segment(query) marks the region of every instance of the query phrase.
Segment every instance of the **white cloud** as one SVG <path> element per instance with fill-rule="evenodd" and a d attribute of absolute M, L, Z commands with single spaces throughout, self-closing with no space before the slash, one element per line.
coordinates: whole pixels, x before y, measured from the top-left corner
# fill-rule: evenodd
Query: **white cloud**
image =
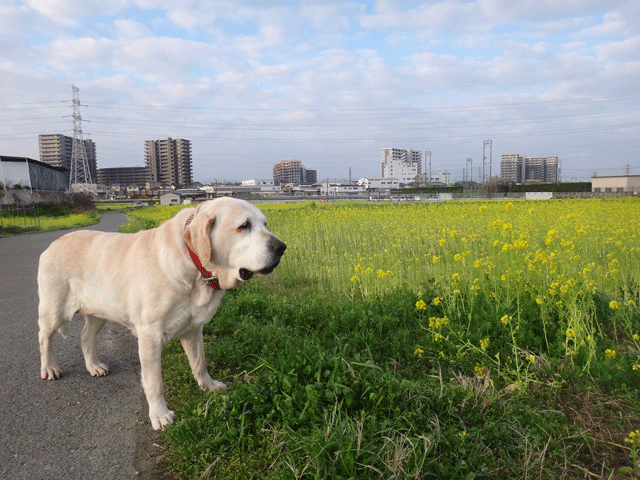
<path fill-rule="evenodd" d="M 375 1 L 374 14 L 365 14 L 360 17 L 360 23 L 363 28 L 372 29 L 398 29 L 408 31 L 424 30 L 435 31 L 445 28 L 460 29 L 479 28 L 473 17 L 479 12 L 476 3 L 463 3 L 458 1 L 448 0 L 443 2 L 432 3 L 428 2 L 411 9 L 403 9 L 388 1 Z"/>
<path fill-rule="evenodd" d="M 113 57 L 113 42 L 105 38 L 95 38 L 87 37 L 81 38 L 63 37 L 55 40 L 44 49 L 48 58 L 48 62 L 57 69 L 66 70 L 74 69 L 79 67 L 84 68 L 99 66 L 110 63 Z"/>
<path fill-rule="evenodd" d="M 350 28 L 352 21 L 351 17 L 353 11 L 362 11 L 362 7 L 356 4 L 350 3 L 342 3 L 323 5 L 314 3 L 303 5 L 300 10 L 301 16 L 312 25 L 315 29 L 324 31 L 347 30 Z"/>
<path fill-rule="evenodd" d="M 640 33 L 623 41 L 603 43 L 594 47 L 594 49 L 600 58 L 608 60 L 617 57 L 622 57 L 626 60 L 640 60 Z"/>
<path fill-rule="evenodd" d="M 172 9 L 167 12 L 167 18 L 176 25 L 186 30 L 191 30 L 196 27 L 208 25 L 214 22 L 215 18 L 216 18 L 215 11 L 192 10 L 184 7 L 177 7 L 179 8 Z"/>
<path fill-rule="evenodd" d="M 615 12 L 606 13 L 601 24 L 586 28 L 580 31 L 577 35 L 583 37 L 609 36 L 618 34 L 623 32 L 626 24 L 623 17 L 619 11 L 613 11 Z"/>
<path fill-rule="evenodd" d="M 114 26 L 116 29 L 116 33 L 118 37 L 123 38 L 135 39 L 136 38 L 147 37 L 151 35 L 150 30 L 144 25 L 136 21 L 127 19 L 119 19 L 114 22 Z"/>
<path fill-rule="evenodd" d="M 129 4 L 129 0 L 111 0 L 107 2 L 99 0 L 57 0 L 54 2 L 50 0 L 24 0 L 24 3 L 48 19 L 61 25 L 69 27 L 78 26 L 84 18 L 90 15 L 112 15 Z"/>
<path fill-rule="evenodd" d="M 24 29 L 30 29 L 37 25 L 37 22 L 28 7 L 24 5 L 13 5 L 8 3 L 0 4 L 0 32 L 4 35 L 14 34 Z"/>

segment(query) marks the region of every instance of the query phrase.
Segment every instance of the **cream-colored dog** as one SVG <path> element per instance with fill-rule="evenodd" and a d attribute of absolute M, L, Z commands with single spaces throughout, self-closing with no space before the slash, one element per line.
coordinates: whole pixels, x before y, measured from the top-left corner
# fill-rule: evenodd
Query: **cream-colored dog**
<path fill-rule="evenodd" d="M 97 335 L 107 319 L 125 325 L 137 336 L 143 388 L 148 402 L 150 419 L 154 429 L 161 429 L 173 421 L 174 413 L 167 407 L 161 375 L 161 351 L 163 344 L 174 338 L 180 338 L 196 381 L 202 390 L 219 391 L 227 385 L 211 379 L 207 371 L 203 345 L 203 326 L 212 319 L 225 291 L 236 287 L 253 276 L 269 274 L 278 264 L 286 248 L 285 244 L 267 230 L 265 217 L 259 209 L 245 201 L 228 198 L 219 198 L 179 212 L 176 216 L 153 229 L 127 234 L 80 231 L 68 234 L 53 242 L 40 258 L 38 275 L 39 297 L 39 337 L 42 379 L 60 379 L 61 373 L 53 357 L 51 341 L 56 330 L 66 337 L 68 325 L 75 312 L 84 314 L 85 324 L 81 334 L 81 344 L 87 370 L 94 376 L 108 375 L 109 369 L 96 357 L 95 344 Z"/>

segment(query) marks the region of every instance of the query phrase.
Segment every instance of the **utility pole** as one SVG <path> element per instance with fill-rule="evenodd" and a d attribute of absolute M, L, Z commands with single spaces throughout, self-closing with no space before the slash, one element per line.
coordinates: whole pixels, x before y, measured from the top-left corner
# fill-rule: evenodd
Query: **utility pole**
<path fill-rule="evenodd" d="M 82 190 L 89 192 L 86 184 L 92 184 L 91 172 L 88 164 L 88 160 L 82 130 L 82 119 L 80 111 L 79 89 L 72 85 L 73 101 L 73 112 L 74 134 L 72 146 L 71 168 L 69 186 L 69 191 L 78 190 Z"/>

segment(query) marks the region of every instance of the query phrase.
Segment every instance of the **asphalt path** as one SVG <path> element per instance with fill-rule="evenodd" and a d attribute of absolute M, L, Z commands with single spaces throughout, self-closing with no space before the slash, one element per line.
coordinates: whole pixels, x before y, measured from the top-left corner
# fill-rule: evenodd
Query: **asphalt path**
<path fill-rule="evenodd" d="M 142 392 L 136 340 L 128 330 L 108 322 L 98 337 L 97 352 L 101 361 L 109 366 L 111 373 L 105 377 L 91 377 L 85 368 L 79 338 L 85 320 L 77 314 L 71 323 L 67 340 L 56 334 L 54 338 L 54 351 L 63 376 L 59 381 L 45 381 L 40 378 L 37 314 L 37 271 L 39 256 L 53 241 L 70 231 L 60 231 L 0 238 L 0 479 L 52 480 L 57 479 L 155 479 L 164 477 L 151 449 L 157 448 L 157 435 L 152 430 L 147 417 L 147 405 Z M 98 225 L 86 228 L 113 232 L 127 217 L 120 212 L 106 212 Z"/>

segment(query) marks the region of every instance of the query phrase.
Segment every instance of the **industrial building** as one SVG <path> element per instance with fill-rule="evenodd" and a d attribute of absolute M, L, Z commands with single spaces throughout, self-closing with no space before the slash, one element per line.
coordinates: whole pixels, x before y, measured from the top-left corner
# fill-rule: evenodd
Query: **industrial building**
<path fill-rule="evenodd" d="M 592 193 L 605 194 L 636 195 L 640 194 L 640 175 L 625 175 L 623 176 L 595 176 L 591 178 L 592 188 Z"/>
<path fill-rule="evenodd" d="M 4 189 L 14 188 L 44 191 L 67 191 L 69 184 L 69 172 L 62 168 L 52 166 L 36 160 L 24 157 L 0 156 L 0 186 Z"/>
<path fill-rule="evenodd" d="M 145 141 L 145 159 L 149 182 L 175 186 L 177 188 L 181 188 L 192 184 L 192 165 L 191 144 L 190 140 L 169 138 L 160 140 L 151 140 Z"/>
<path fill-rule="evenodd" d="M 71 166 L 74 138 L 72 137 L 60 134 L 41 134 L 38 136 L 39 144 L 39 151 L 40 161 L 52 166 L 71 170 Z M 97 166 L 96 147 L 94 142 L 88 138 L 83 141 L 87 157 L 90 173 L 94 183 L 97 176 Z"/>

